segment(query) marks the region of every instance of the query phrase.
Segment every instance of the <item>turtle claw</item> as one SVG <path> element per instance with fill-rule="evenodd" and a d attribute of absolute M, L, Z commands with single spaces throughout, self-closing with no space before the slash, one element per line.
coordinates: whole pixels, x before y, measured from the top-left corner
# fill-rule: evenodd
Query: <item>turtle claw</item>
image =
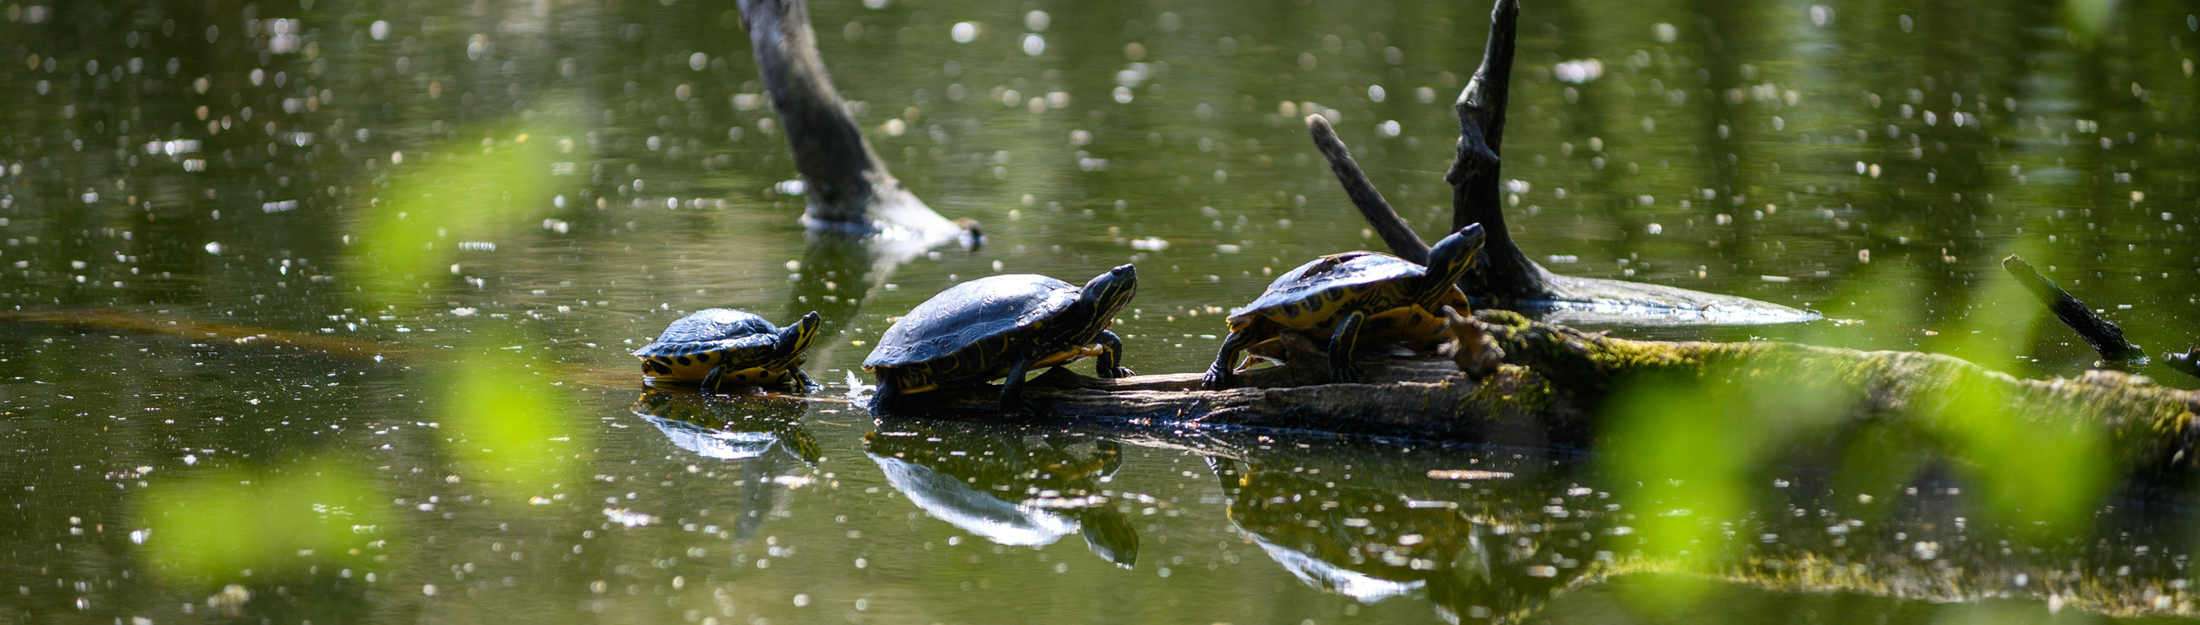
<path fill-rule="evenodd" d="M 817 382 L 800 369 L 791 369 L 787 378 L 787 382 L 790 392 L 807 392 L 818 387 Z"/>
<path fill-rule="evenodd" d="M 1228 373 L 1218 368 L 1211 367 L 1202 378 L 1202 389 L 1213 391 L 1223 390 L 1229 386 L 1230 381 Z"/>
<path fill-rule="evenodd" d="M 1039 416 L 1041 412 L 1037 404 L 1027 399 L 1020 399 L 1008 405 L 1001 406 L 1001 411 L 1005 414 L 1020 418 L 1031 418 Z"/>
<path fill-rule="evenodd" d="M 722 364 L 711 368 L 700 383 L 700 389 L 706 394 L 717 394 L 720 386 L 724 380 L 724 367 Z"/>
<path fill-rule="evenodd" d="M 1362 368 L 1355 364 L 1332 368 L 1331 372 L 1332 384 L 1347 384 L 1358 383 L 1364 378 Z"/>

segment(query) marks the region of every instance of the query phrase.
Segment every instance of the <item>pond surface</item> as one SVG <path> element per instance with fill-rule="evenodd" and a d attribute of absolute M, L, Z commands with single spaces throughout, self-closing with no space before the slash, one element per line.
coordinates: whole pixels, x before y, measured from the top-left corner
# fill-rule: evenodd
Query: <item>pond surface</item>
<path fill-rule="evenodd" d="M 2142 493 L 2103 487 L 2058 525 L 1995 516 L 1958 468 L 1897 441 L 1860 440 L 1838 461 L 1778 457 L 1750 465 L 1732 507 L 1698 510 L 1643 495 L 1645 482 L 1690 485 L 1613 468 L 1599 453 L 1528 445 L 1442 446 L 1288 433 L 888 419 L 849 406 L 858 365 L 894 317 L 955 282 L 998 273 L 1043 273 L 1078 283 L 1119 263 L 1137 263 L 1143 288 L 1117 324 L 1130 366 L 1144 373 L 1200 371 L 1214 355 L 1226 311 L 1313 255 L 1378 246 L 1307 141 L 1302 115 L 1328 114 L 1378 186 L 1427 239 L 1449 221 L 1450 102 L 1481 56 L 1489 6 L 1478 2 L 1283 0 L 1256 2 L 819 2 L 812 17 L 837 84 L 894 173 L 944 215 L 980 219 L 991 243 L 973 252 L 946 248 L 899 265 L 803 233 L 792 164 L 731 3 L 678 0 L 0 2 L 0 617 L 23 622 L 1329 623 L 1334 622 L 2013 622 L 2191 614 L 2192 509 L 2178 484 Z M 1839 3 L 1573 1 L 1525 6 L 1506 151 L 1507 216 L 1523 248 L 1555 271 L 1737 294 L 1825 313 L 1821 323 L 1758 327 L 1600 328 L 1641 338 L 1756 340 L 1952 353 L 2021 376 L 2077 375 L 2094 356 L 2009 284 L 1997 261 L 2020 252 L 2158 354 L 2200 342 L 2200 136 L 2200 17 L 2177 2 Z M 809 365 L 825 402 L 643 389 L 631 350 L 689 311 L 741 307 L 784 323 L 815 309 L 828 320 Z M 1674 517 L 1704 529 L 1699 547 L 1671 558 L 1641 549 L 1635 526 Z"/>

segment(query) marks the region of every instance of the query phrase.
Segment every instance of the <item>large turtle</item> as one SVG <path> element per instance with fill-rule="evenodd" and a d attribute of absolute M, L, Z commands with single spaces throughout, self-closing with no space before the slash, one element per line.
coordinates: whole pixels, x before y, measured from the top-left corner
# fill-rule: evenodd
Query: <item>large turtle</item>
<path fill-rule="evenodd" d="M 895 397 L 943 388 L 981 384 L 1007 377 L 999 398 L 1002 410 L 1021 410 L 1020 388 L 1026 373 L 1035 368 L 1062 365 L 1087 356 L 1098 356 L 1097 375 L 1107 379 L 1131 374 L 1121 366 L 1121 340 L 1107 329 L 1117 312 L 1136 295 L 1135 267 L 1126 263 L 1094 278 L 1083 289 L 1050 277 L 1026 274 L 992 276 L 960 283 L 916 307 L 888 329 L 862 366 L 878 379 L 871 410 L 882 411 Z"/>
<path fill-rule="evenodd" d="M 781 383 L 801 390 L 815 384 L 798 366 L 805 360 L 804 353 L 817 334 L 821 317 L 813 311 L 794 324 L 782 330 L 757 315 L 733 309 L 714 308 L 700 311 L 673 322 L 655 341 L 631 352 L 642 360 L 644 373 L 652 383 L 663 381 L 700 384 L 705 390 L 716 390 L 723 384 L 759 385 Z"/>
<path fill-rule="evenodd" d="M 1439 241 L 1431 250 L 1427 267 L 1391 255 L 1360 251 L 1324 256 L 1279 276 L 1260 298 L 1234 311 L 1227 320 L 1230 330 L 1204 379 L 1205 388 L 1218 390 L 1229 387 L 1239 353 L 1249 349 L 1260 352 L 1284 332 L 1297 332 L 1313 338 L 1328 336 L 1329 371 L 1334 382 L 1355 382 L 1359 378 L 1353 355 L 1363 338 L 1373 338 L 1424 351 L 1451 337 L 1442 310 L 1446 305 L 1464 313 L 1468 302 L 1455 284 L 1471 265 L 1485 238 L 1480 224 L 1472 224 Z"/>

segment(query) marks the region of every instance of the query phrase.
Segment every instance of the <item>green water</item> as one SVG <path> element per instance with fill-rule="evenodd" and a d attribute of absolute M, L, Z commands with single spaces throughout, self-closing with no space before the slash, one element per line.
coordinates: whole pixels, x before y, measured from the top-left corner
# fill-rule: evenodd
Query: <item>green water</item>
<path fill-rule="evenodd" d="M 730 305 L 785 322 L 814 309 L 828 319 L 809 366 L 826 398 L 851 396 L 851 372 L 895 316 L 957 281 L 996 273 L 1039 272 L 1075 282 L 1132 261 L 1143 285 L 1116 328 L 1140 373 L 1200 371 L 1214 355 L 1222 314 L 1312 255 L 1378 246 L 1307 142 L 1301 116 L 1326 111 L 1384 194 L 1429 239 L 1449 218 L 1450 101 L 1480 56 L 1489 6 L 1478 2 L 821 2 L 813 16 L 831 73 L 893 172 L 943 215 L 980 219 L 991 243 L 884 264 L 847 245 L 806 241 L 799 199 L 773 189 L 795 175 L 731 3 L 679 0 L 0 2 L 0 468 L 0 617 L 15 622 L 1381 623 L 1505 617 L 1537 622 L 2009 622 L 2188 613 L 2195 530 L 2181 484 L 2127 493 L 2116 477 L 2057 526 L 2001 518 L 1947 461 L 1867 435 L 1831 452 L 1754 463 L 1732 514 L 1701 517 L 1707 543 L 1674 561 L 1639 548 L 1638 521 L 1699 513 L 1631 494 L 1656 477 L 1615 473 L 1594 450 L 1549 449 L 1519 436 L 1470 447 L 1128 425 L 875 420 L 843 403 L 644 394 L 630 350 L 688 311 Z M 1555 271 L 1731 293 L 1823 312 L 1830 321 L 1787 326 L 1602 329 L 1644 338 L 1772 339 L 1953 353 L 2022 376 L 2076 375 L 2094 356 L 2010 287 L 1997 260 L 2021 252 L 2157 353 L 2190 347 L 2200 320 L 2200 136 L 2200 18 L 2179 2 L 1777 3 L 1575 1 L 1526 4 L 1505 154 L 1509 220 L 1523 248 Z M 2200 385 L 2158 368 L 2162 384 Z"/>

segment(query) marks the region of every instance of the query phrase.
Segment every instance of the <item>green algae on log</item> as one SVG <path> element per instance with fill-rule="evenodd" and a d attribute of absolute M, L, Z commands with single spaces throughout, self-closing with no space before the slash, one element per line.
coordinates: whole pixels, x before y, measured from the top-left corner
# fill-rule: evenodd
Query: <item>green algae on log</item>
<path fill-rule="evenodd" d="M 1199 391 L 1199 374 L 1144 375 L 1104 381 L 1057 368 L 1029 381 L 1024 395 L 1037 414 L 1073 421 L 1100 420 L 1189 427 L 1237 426 L 1448 441 L 1590 449 L 1607 433 L 1605 409 L 1628 389 L 1644 386 L 1725 385 L 1816 404 L 1846 423 L 1886 423 L 1926 433 L 1947 432 L 1982 413 L 2037 432 L 2098 431 L 2115 468 L 2125 473 L 2168 474 L 2193 470 L 2200 393 L 2159 386 L 2143 376 L 2092 370 L 2075 379 L 2024 380 L 1950 356 L 1915 352 L 1865 351 L 1774 342 L 1671 342 L 1622 339 L 1534 321 L 1508 311 L 1477 311 L 1475 321 L 1506 354 L 1504 366 L 1476 381 L 1446 358 L 1376 355 L 1363 359 L 1368 384 L 1325 384 L 1324 360 L 1309 342 L 1294 342 L 1285 365 L 1243 372 L 1238 389 Z M 990 386 L 911 395 L 897 413 L 948 415 L 996 411 Z M 1749 417 L 1771 421 L 1787 417 L 1770 413 Z"/>

